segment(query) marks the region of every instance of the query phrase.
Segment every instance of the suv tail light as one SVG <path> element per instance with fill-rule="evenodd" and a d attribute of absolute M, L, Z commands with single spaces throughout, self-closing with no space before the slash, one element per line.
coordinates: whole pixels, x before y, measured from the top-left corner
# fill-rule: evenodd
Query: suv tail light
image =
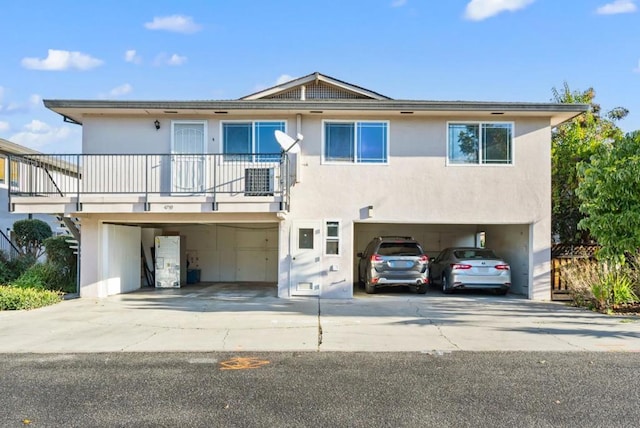
<path fill-rule="evenodd" d="M 424 254 L 426 255 L 422 255 L 419 260 L 420 263 L 428 263 L 429 259 L 428 255 Z"/>
<path fill-rule="evenodd" d="M 371 262 L 379 262 L 383 261 L 383 259 L 380 255 L 376 254 L 373 254 L 370 259 Z"/>
<path fill-rule="evenodd" d="M 467 264 L 451 264 L 451 268 L 455 270 L 464 270 L 471 269 L 472 266 Z"/>
<path fill-rule="evenodd" d="M 509 265 L 505 264 L 500 264 L 495 266 L 495 269 L 500 270 L 508 270 L 510 269 Z"/>

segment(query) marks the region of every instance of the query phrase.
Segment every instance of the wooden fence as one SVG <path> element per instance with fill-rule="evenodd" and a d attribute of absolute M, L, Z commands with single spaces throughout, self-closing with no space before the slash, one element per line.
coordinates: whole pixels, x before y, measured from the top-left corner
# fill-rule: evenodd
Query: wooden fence
<path fill-rule="evenodd" d="M 565 280 L 562 267 L 578 261 L 582 262 L 587 261 L 595 261 L 595 252 L 598 247 L 597 245 L 579 245 L 557 244 L 552 246 L 551 273 L 551 299 L 554 300 L 564 301 L 571 300 L 571 298 L 566 279 Z"/>

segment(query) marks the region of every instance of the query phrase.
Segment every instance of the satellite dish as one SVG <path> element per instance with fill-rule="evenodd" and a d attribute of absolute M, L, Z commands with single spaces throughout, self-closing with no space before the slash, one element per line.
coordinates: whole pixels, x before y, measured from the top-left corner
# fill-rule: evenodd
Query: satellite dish
<path fill-rule="evenodd" d="M 275 130 L 275 137 L 284 152 L 296 153 L 300 153 L 300 147 L 297 143 L 303 139 L 302 134 L 297 134 L 297 138 L 295 140 L 291 137 L 285 133 L 279 130 Z"/>

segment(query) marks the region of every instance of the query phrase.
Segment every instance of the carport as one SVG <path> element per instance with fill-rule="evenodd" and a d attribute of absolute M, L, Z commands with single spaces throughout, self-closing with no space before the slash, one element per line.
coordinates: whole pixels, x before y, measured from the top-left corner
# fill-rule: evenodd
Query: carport
<path fill-rule="evenodd" d="M 277 291 L 280 235 L 279 223 L 272 220 L 226 221 L 201 221 L 195 222 L 163 221 L 159 218 L 157 222 L 139 222 L 130 216 L 121 220 L 97 221 L 88 216 L 83 219 L 83 240 L 82 265 L 85 278 L 95 278 L 81 288 L 81 296 L 98 297 L 128 292 L 155 284 L 151 273 L 156 269 L 155 239 L 160 236 L 180 236 L 179 260 L 181 286 L 219 283 L 245 285 L 249 283 L 272 284 L 273 289 Z"/>
<path fill-rule="evenodd" d="M 371 239 L 376 236 L 411 236 L 420 242 L 427 253 L 430 257 L 435 257 L 442 249 L 453 246 L 484 246 L 492 249 L 511 265 L 512 279 L 511 293 L 527 295 L 530 274 L 529 235 L 530 225 L 526 224 L 418 224 L 356 222 L 354 226 L 354 251 L 353 255 L 354 265 L 353 271 L 354 275 L 353 282 L 357 284 L 358 278 L 357 259 L 357 253 L 363 251 Z"/>
<path fill-rule="evenodd" d="M 278 269 L 278 223 L 209 223 L 205 224 L 177 224 L 142 228 L 142 240 L 146 255 L 151 250 L 155 236 L 167 235 L 181 236 L 181 256 L 186 273 L 186 268 L 199 270 L 200 282 L 270 282 L 277 283 Z"/>

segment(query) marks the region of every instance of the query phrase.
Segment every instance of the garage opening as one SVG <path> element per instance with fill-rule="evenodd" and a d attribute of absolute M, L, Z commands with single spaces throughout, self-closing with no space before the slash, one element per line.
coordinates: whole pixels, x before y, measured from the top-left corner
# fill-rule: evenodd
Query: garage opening
<path fill-rule="evenodd" d="M 461 246 L 469 246 L 484 247 L 492 249 L 510 265 L 512 283 L 510 293 L 522 295 L 528 295 L 529 280 L 529 236 L 530 224 L 511 224 L 507 225 L 491 224 L 475 224 L 471 225 L 449 224 L 405 224 L 383 223 L 355 223 L 354 228 L 354 265 L 353 269 L 354 275 L 353 281 L 355 285 L 354 296 L 358 294 L 358 253 L 363 252 L 369 242 L 376 236 L 410 236 L 419 241 L 430 258 L 436 257 L 440 251 L 448 247 Z"/>
<path fill-rule="evenodd" d="M 156 251 L 156 237 L 179 237 L 179 273 L 181 286 L 223 283 L 226 288 L 233 287 L 240 288 L 263 284 L 277 290 L 278 272 L 278 245 L 279 223 L 211 223 L 209 224 L 163 224 L 142 226 L 142 258 L 142 286 L 150 287 L 155 286 L 154 282 L 158 261 Z"/>

